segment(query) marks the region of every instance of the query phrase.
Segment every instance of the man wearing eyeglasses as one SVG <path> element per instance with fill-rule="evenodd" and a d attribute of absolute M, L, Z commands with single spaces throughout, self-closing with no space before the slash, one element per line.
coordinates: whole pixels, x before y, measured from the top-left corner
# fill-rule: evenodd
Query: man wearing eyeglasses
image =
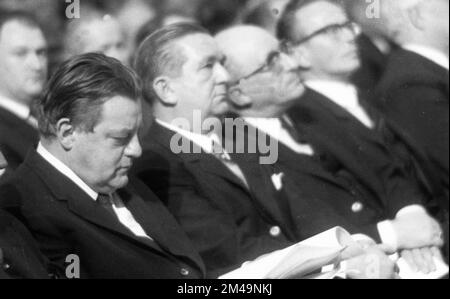
<path fill-rule="evenodd" d="M 357 27 L 350 22 L 343 8 L 336 1 L 318 0 L 294 0 L 288 6 L 279 24 L 278 35 L 283 43 L 285 51 L 293 57 L 303 69 L 301 75 L 307 88 L 306 92 L 288 113 L 297 128 L 303 131 L 305 139 L 312 144 L 321 157 L 325 167 L 339 175 L 351 175 L 393 213 L 386 216 L 395 220 L 382 222 L 378 226 L 383 243 L 388 244 L 393 250 L 418 248 L 430 246 L 442 246 L 441 230 L 435 225 L 430 226 L 419 224 L 434 223 L 423 207 L 425 198 L 418 185 L 405 170 L 405 166 L 386 144 L 382 135 L 377 131 L 382 123 L 382 118 L 350 81 L 351 76 L 360 65 L 356 43 Z"/>

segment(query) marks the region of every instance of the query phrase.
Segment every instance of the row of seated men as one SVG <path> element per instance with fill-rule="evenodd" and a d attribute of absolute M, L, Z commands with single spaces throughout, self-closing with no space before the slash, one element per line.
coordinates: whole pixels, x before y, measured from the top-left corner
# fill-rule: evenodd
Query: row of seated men
<path fill-rule="evenodd" d="M 38 120 L 30 116 L 29 100 L 42 92 L 45 58 L 41 47 L 27 48 L 31 57 L 23 64 L 30 75 L 20 84 L 2 83 L 2 99 L 0 103 L 0 145 L 8 165 L 0 189 L 1 216 L 0 237 L 3 265 L 0 276 L 36 278 L 65 275 L 67 256 L 75 254 L 81 258 L 81 278 L 214 278 L 266 253 L 283 248 L 338 225 L 383 245 L 349 258 L 354 278 L 364 278 L 364 254 L 376 253 L 383 262 L 379 278 L 392 278 L 394 267 L 385 254 L 398 252 L 424 273 L 433 270 L 432 256 L 438 256 L 448 233 L 448 159 L 448 115 L 448 54 L 446 67 L 416 47 L 398 50 L 388 67 L 377 98 L 365 99 L 351 83 L 350 78 L 360 65 L 355 28 L 340 5 L 332 1 L 291 1 L 279 25 L 279 40 L 260 28 L 245 26 L 232 27 L 214 37 L 197 25 L 184 23 L 167 26 L 155 32 L 142 43 L 136 56 L 135 73 L 116 60 L 99 54 L 87 54 L 75 57 L 62 64 L 51 78 L 33 110 Z M 1 22 L 3 44 L 8 31 L 21 30 L 27 41 L 39 41 L 40 30 L 32 22 L 22 17 Z M 424 13 L 449 2 L 434 0 L 419 3 L 424 14 L 435 21 L 436 15 Z M 416 60 L 403 75 L 395 64 L 400 60 Z M 391 1 L 396 9 L 413 9 L 398 1 Z M 142 121 L 155 120 L 149 129 L 141 130 Z M 233 134 L 224 134 L 230 121 L 234 122 Z M 142 112 L 142 104 L 151 105 L 151 112 Z"/>

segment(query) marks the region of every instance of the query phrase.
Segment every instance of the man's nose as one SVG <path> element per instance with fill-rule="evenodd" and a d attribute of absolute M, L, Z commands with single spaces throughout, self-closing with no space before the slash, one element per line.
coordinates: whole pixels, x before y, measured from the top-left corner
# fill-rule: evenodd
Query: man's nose
<path fill-rule="evenodd" d="M 297 70 L 300 66 L 300 64 L 294 59 L 290 56 L 284 53 L 280 53 L 281 57 L 280 61 L 281 65 L 283 71 L 292 71 Z"/>
<path fill-rule="evenodd" d="M 352 27 L 344 28 L 344 29 L 341 34 L 341 36 L 340 38 L 345 41 L 351 43 L 356 43 L 356 40 L 358 36 L 360 33 L 360 29 L 354 25 Z"/>
<path fill-rule="evenodd" d="M 137 133 L 132 139 L 128 145 L 126 149 L 126 155 L 132 158 L 139 158 L 142 154 L 142 149 Z"/>
<path fill-rule="evenodd" d="M 30 69 L 34 71 L 44 71 L 47 67 L 47 58 L 38 53 L 34 53 L 27 56 L 27 64 Z"/>
<path fill-rule="evenodd" d="M 217 64 L 216 71 L 216 80 L 218 84 L 227 84 L 230 82 L 231 78 L 229 73 L 222 64 Z"/>

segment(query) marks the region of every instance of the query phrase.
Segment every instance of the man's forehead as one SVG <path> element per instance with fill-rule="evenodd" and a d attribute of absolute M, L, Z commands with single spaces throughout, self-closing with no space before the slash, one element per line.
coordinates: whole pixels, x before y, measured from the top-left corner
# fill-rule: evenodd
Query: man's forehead
<path fill-rule="evenodd" d="M 11 46 L 30 46 L 45 47 L 47 44 L 43 32 L 38 28 L 27 24 L 19 20 L 13 20 L 3 25 L 0 32 L 0 44 Z"/>
<path fill-rule="evenodd" d="M 176 44 L 184 50 L 185 54 L 190 61 L 192 59 L 201 60 L 209 58 L 223 59 L 223 55 L 218 46 L 214 38 L 207 34 L 199 33 L 186 36 L 182 38 L 175 42 Z"/>
<path fill-rule="evenodd" d="M 236 29 L 231 32 L 218 38 L 221 47 L 227 57 L 227 65 L 230 67 L 235 67 L 236 69 L 240 69 L 239 73 L 247 73 L 261 66 L 266 60 L 269 54 L 279 50 L 279 44 L 276 38 L 267 32 L 259 29 L 249 28 L 243 28 L 240 30 Z"/>
<path fill-rule="evenodd" d="M 332 3 L 327 1 L 318 1 L 309 4 L 297 11 L 296 16 L 298 26 L 302 32 L 308 34 L 332 24 L 339 24 L 348 21 L 348 18 L 343 8 L 337 4 Z"/>

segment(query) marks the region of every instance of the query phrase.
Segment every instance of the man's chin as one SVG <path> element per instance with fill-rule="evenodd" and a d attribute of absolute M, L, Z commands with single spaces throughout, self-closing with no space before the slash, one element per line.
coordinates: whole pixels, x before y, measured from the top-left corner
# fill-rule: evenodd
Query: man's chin
<path fill-rule="evenodd" d="M 120 189 L 121 189 L 125 188 L 128 184 L 129 183 L 129 179 L 128 176 L 122 176 L 120 177 L 115 179 L 108 185 L 109 192 L 106 193 L 112 193 Z"/>

